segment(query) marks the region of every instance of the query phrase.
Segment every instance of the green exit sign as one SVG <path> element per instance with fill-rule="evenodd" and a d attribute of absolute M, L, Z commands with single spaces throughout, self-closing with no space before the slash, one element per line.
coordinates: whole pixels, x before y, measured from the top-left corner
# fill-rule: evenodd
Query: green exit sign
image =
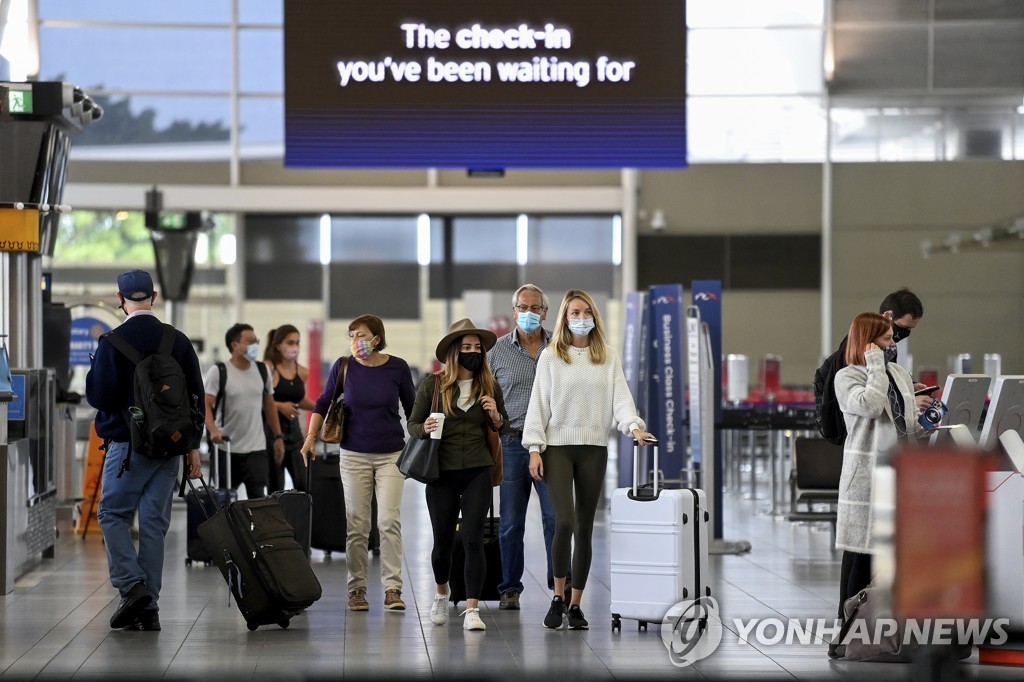
<path fill-rule="evenodd" d="M 32 90 L 22 90 L 10 89 L 8 92 L 8 112 L 12 114 L 33 114 Z"/>

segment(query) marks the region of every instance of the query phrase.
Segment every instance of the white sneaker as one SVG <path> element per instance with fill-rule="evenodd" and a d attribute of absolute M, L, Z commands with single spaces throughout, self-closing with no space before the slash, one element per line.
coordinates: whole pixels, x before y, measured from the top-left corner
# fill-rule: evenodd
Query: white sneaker
<path fill-rule="evenodd" d="M 445 625 L 449 620 L 448 594 L 436 594 L 432 604 L 430 615 L 431 621 L 436 625 Z"/>
<path fill-rule="evenodd" d="M 464 630 L 471 631 L 482 631 L 486 630 L 486 626 L 479 616 L 479 608 L 467 608 L 461 615 L 465 616 L 463 626 Z"/>

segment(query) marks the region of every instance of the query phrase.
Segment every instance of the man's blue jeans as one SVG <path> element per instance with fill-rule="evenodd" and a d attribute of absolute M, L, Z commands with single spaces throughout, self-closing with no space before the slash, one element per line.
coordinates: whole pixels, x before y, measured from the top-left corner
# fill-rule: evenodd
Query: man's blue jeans
<path fill-rule="evenodd" d="M 177 476 L 182 466 L 180 457 L 165 460 L 146 457 L 137 453 L 132 454 L 130 468 L 118 479 L 118 474 L 129 447 L 128 442 L 110 442 L 107 448 L 102 471 L 102 491 L 97 517 L 103 535 L 111 582 L 123 597 L 138 581 L 144 581 L 153 596 L 153 604 L 148 610 L 154 610 L 161 588 L 166 534 L 170 524 L 172 500 Z M 129 530 L 137 509 L 139 518 L 139 544 L 137 552 Z"/>
<path fill-rule="evenodd" d="M 499 587 L 501 594 L 510 589 L 521 594 L 524 590 L 522 579 L 524 572 L 524 539 L 527 513 L 531 490 L 535 488 L 540 504 L 546 554 L 548 589 L 554 589 L 551 558 L 551 544 L 554 536 L 555 522 L 554 513 L 544 481 L 535 481 L 529 474 L 529 453 L 523 448 L 520 437 L 513 435 L 503 435 L 502 439 L 503 453 L 503 481 L 500 487 L 499 543 L 501 555 L 503 579 Z"/>

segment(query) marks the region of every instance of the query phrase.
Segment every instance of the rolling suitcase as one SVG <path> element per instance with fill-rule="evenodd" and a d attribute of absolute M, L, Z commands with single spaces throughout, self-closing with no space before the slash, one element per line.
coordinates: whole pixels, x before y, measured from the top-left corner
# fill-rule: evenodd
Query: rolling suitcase
<path fill-rule="evenodd" d="M 282 628 L 288 627 L 291 618 L 310 606 L 322 596 L 322 588 L 278 501 L 272 497 L 233 502 L 202 523 L 198 529 L 200 537 L 224 577 L 249 630 L 256 630 L 260 625 L 277 623 Z M 189 479 L 189 485 L 195 493 L 199 493 Z"/>
<path fill-rule="evenodd" d="M 305 554 L 309 558 L 311 551 L 312 497 L 307 493 L 295 489 L 275 492 L 270 496 L 282 506 L 285 517 L 293 529 L 295 538 L 302 547 Z"/>
<path fill-rule="evenodd" d="M 204 482 L 200 488 L 190 490 L 186 496 L 186 566 L 190 566 L 195 562 L 201 562 L 208 566 L 212 563 L 212 558 L 204 546 L 198 532 L 198 527 L 201 523 L 237 498 L 237 491 L 226 487 L 217 487 L 216 480 L 213 487 L 208 487 Z M 211 469 L 215 471 L 217 467 L 215 461 L 219 456 L 219 448 L 212 442 Z M 230 442 L 225 438 L 225 451 L 227 459 L 228 480 L 230 481 Z"/>
<path fill-rule="evenodd" d="M 499 586 L 503 578 L 498 534 L 499 528 L 499 519 L 494 515 L 493 496 L 488 518 L 485 520 L 483 541 L 486 563 L 486 571 L 480 601 L 500 601 Z M 461 522 L 456 528 L 456 536 L 452 556 L 452 567 L 449 579 L 449 598 L 455 604 L 466 600 L 466 587 L 464 577 L 465 553 L 462 541 Z"/>
<path fill-rule="evenodd" d="M 610 583 L 612 630 L 621 630 L 621 618 L 637 620 L 639 629 L 646 630 L 648 623 L 660 624 L 671 607 L 686 600 L 693 600 L 710 595 L 708 563 L 709 517 L 705 492 L 699 489 L 658 489 L 658 446 L 654 446 L 654 478 L 652 486 L 638 486 L 639 446 L 634 442 L 634 468 L 632 488 L 616 489 L 612 495 L 610 511 L 611 557 L 611 579 Z"/>
<path fill-rule="evenodd" d="M 327 454 L 325 445 L 322 454 L 311 462 L 308 471 L 309 481 L 307 488 L 312 496 L 313 514 L 311 525 L 311 547 L 325 552 L 328 558 L 332 552 L 346 552 L 347 527 L 343 485 L 340 472 L 340 454 Z M 371 530 L 369 538 L 368 548 L 375 556 L 380 554 L 380 535 L 377 519 L 377 504 L 375 494 L 372 499 L 371 516 Z"/>

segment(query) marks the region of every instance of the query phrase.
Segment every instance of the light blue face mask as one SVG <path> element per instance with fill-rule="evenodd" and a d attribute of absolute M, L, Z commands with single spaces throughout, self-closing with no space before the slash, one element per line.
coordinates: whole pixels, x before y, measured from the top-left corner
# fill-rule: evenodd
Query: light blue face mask
<path fill-rule="evenodd" d="M 571 332 L 578 336 L 586 336 L 594 329 L 595 325 L 593 318 L 569 319 L 568 325 Z"/>
<path fill-rule="evenodd" d="M 253 362 L 257 361 L 259 352 L 259 343 L 254 343 L 248 345 L 246 349 L 246 358 Z"/>
<path fill-rule="evenodd" d="M 540 315 L 532 312 L 525 312 L 517 313 L 517 324 L 521 330 L 527 333 L 531 333 L 537 329 L 540 325 L 541 319 Z"/>

